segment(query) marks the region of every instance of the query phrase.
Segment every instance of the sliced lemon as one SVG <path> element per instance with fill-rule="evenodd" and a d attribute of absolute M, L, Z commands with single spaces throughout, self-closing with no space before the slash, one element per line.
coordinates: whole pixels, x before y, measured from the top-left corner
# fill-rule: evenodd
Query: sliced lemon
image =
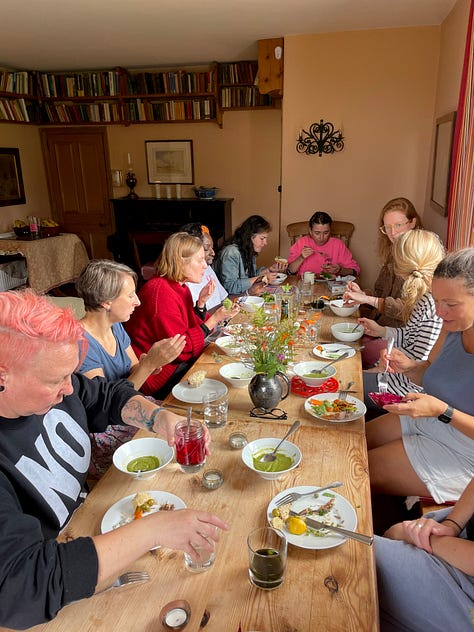
<path fill-rule="evenodd" d="M 306 533 L 306 523 L 302 518 L 294 516 L 288 517 L 288 519 L 286 524 L 289 532 L 294 535 L 300 535 Z"/>

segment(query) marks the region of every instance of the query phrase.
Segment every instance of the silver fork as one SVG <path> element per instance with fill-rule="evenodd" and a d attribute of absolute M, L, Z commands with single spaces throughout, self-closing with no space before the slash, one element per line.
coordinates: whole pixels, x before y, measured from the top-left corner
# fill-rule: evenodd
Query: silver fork
<path fill-rule="evenodd" d="M 312 490 L 308 492 L 303 493 L 295 492 L 291 492 L 283 497 L 276 501 L 275 506 L 277 507 L 294 502 L 302 497 L 319 493 L 325 490 L 340 487 L 344 483 L 337 481 L 335 481 L 323 487 Z"/>
<path fill-rule="evenodd" d="M 112 585 L 102 590 L 97 592 L 96 594 L 102 593 L 114 588 L 133 583 L 141 583 L 145 582 L 149 580 L 149 574 L 145 571 L 130 571 L 132 572 L 127 572 L 118 577 Z"/>
<path fill-rule="evenodd" d="M 385 371 L 382 373 L 378 374 L 378 387 L 380 393 L 388 393 L 388 374 L 389 360 L 386 360 Z M 393 348 L 394 342 L 394 337 L 389 337 L 387 345 L 387 354 L 390 354 Z"/>
<path fill-rule="evenodd" d="M 353 381 L 352 381 L 348 383 L 346 389 L 343 389 L 338 392 L 339 398 L 340 400 L 345 401 L 346 401 L 351 388 L 354 383 Z"/>

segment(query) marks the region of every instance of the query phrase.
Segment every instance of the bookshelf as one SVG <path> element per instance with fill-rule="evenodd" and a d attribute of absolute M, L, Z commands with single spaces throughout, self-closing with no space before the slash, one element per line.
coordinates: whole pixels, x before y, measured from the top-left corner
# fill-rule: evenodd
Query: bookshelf
<path fill-rule="evenodd" d="M 261 95 L 256 83 L 258 72 L 258 61 L 251 60 L 228 63 L 218 63 L 219 106 L 223 110 L 249 109 L 262 108 L 270 108 L 274 107 L 274 101 L 270 95 Z"/>
<path fill-rule="evenodd" d="M 33 74 L 26 71 L 13 71 L 4 69 L 0 69 L 0 121 L 12 123 L 35 123 L 39 122 L 38 100 L 35 95 Z"/>
<path fill-rule="evenodd" d="M 58 73 L 0 70 L 0 122 L 21 122 L 56 125 L 107 124 L 125 125 L 155 123 L 216 123 L 222 127 L 223 112 L 229 110 L 275 108 L 275 102 L 271 95 L 261 95 L 255 83 L 259 63 L 253 60 L 226 63 L 213 63 L 205 66 L 170 69 L 155 69 L 131 70 L 119 67 L 109 70 L 90 70 Z"/>

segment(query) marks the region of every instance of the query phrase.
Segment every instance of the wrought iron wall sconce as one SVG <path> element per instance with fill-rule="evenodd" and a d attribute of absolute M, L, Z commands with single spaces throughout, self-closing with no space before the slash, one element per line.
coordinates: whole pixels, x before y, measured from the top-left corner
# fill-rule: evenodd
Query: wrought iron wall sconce
<path fill-rule="evenodd" d="M 323 154 L 331 154 L 340 151 L 344 148 L 344 138 L 340 130 L 335 130 L 333 124 L 329 122 L 325 122 L 322 118 L 319 123 L 314 123 L 310 125 L 309 132 L 301 129 L 297 142 L 296 148 L 298 153 L 305 153 L 309 155 L 313 155 L 317 153 L 321 156 Z"/>

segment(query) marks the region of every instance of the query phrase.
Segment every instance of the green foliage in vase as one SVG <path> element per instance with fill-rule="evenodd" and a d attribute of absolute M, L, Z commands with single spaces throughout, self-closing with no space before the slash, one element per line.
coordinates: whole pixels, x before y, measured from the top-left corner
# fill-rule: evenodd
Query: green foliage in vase
<path fill-rule="evenodd" d="M 260 308 L 254 314 L 251 327 L 242 330 L 242 345 L 256 373 L 264 373 L 271 378 L 279 371 L 284 371 L 289 358 L 292 354 L 292 349 L 297 330 L 291 320 L 283 320 L 278 325 L 270 324 L 267 314 Z"/>

